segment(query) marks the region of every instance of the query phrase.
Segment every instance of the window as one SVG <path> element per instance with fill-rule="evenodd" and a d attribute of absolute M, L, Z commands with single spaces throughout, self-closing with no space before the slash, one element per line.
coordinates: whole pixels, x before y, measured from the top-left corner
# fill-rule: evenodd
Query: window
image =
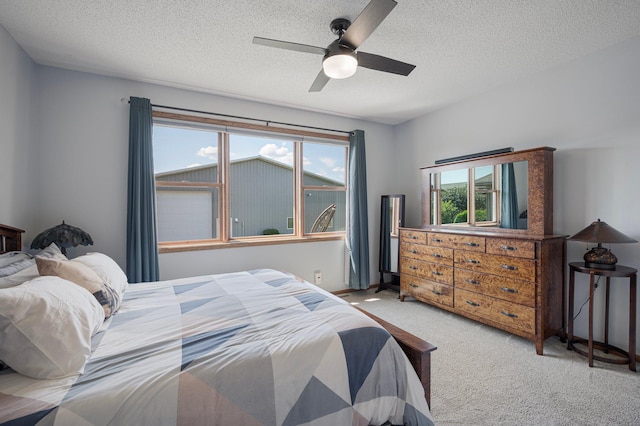
<path fill-rule="evenodd" d="M 158 239 L 161 245 L 239 242 L 275 241 L 279 239 L 302 238 L 315 235 L 341 237 L 345 229 L 346 213 L 346 169 L 348 148 L 344 139 L 326 141 L 268 131 L 222 129 L 195 121 L 170 121 L 155 118 L 153 137 L 156 184 Z"/>

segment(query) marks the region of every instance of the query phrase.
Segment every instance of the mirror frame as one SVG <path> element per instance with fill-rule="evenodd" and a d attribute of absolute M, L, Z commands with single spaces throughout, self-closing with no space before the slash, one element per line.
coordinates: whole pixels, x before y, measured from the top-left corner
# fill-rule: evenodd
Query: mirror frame
<path fill-rule="evenodd" d="M 553 153 L 556 148 L 544 147 L 487 156 L 421 168 L 422 183 L 421 187 L 422 209 L 422 225 L 424 229 L 435 228 L 439 229 L 480 230 L 487 232 L 518 233 L 542 235 L 553 234 Z M 433 173 L 490 165 L 494 165 L 514 162 L 527 161 L 528 166 L 527 221 L 527 229 L 513 229 L 494 227 L 462 225 L 431 225 L 431 197 L 430 178 Z"/>
<path fill-rule="evenodd" d="M 380 218 L 381 222 L 380 226 L 379 269 L 380 273 L 394 274 L 399 275 L 399 243 L 398 246 L 398 250 L 395 254 L 397 258 L 397 270 L 395 271 L 383 267 L 383 256 L 385 252 L 383 245 L 383 233 L 385 228 L 382 225 L 383 210 L 385 209 L 385 200 L 398 199 L 398 203 L 399 211 L 397 215 L 398 219 L 398 228 L 404 227 L 405 213 L 405 194 L 390 194 L 381 196 L 381 214 Z M 388 208 L 388 200 L 386 205 Z"/>

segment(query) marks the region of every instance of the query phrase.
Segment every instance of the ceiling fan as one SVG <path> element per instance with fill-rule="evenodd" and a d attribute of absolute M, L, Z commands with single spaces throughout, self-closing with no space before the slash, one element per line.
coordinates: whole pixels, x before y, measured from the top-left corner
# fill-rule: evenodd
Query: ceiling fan
<path fill-rule="evenodd" d="M 405 76 L 409 75 L 416 66 L 378 55 L 362 52 L 356 52 L 357 48 L 366 40 L 397 4 L 395 0 L 371 0 L 356 19 L 352 22 L 344 18 L 334 19 L 330 25 L 332 32 L 339 37 L 325 48 L 290 42 L 259 37 L 253 37 L 253 43 L 261 45 L 307 53 L 323 55 L 323 67 L 310 87 L 309 92 L 320 92 L 331 78 L 338 79 L 350 77 L 355 73 L 358 66 L 371 69 Z"/>

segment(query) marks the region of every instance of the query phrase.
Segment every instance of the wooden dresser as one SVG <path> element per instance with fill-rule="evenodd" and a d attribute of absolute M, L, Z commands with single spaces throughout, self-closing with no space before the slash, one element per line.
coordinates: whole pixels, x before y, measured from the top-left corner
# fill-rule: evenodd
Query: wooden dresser
<path fill-rule="evenodd" d="M 423 230 L 403 228 L 400 232 L 400 266 L 401 282 L 400 299 L 410 296 L 416 299 L 526 338 L 535 342 L 537 354 L 543 354 L 543 341 L 548 337 L 561 333 L 563 328 L 563 285 L 566 240 L 564 236 L 547 236 L 540 238 L 492 235 L 435 230 Z"/>
<path fill-rule="evenodd" d="M 553 148 L 543 147 L 527 150 L 452 159 L 422 169 L 422 225 L 419 229 L 400 228 L 400 300 L 410 296 L 427 303 L 534 341 L 537 353 L 542 355 L 544 339 L 557 334 L 564 340 L 564 297 L 566 254 L 566 236 L 553 234 Z"/>

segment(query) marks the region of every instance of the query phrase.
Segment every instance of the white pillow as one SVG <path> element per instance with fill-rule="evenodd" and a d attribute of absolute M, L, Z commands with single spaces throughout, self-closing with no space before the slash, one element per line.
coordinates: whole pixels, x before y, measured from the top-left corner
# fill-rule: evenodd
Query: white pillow
<path fill-rule="evenodd" d="M 127 276 L 117 263 L 110 257 L 104 254 L 96 252 L 91 252 L 73 259 L 73 261 L 82 263 L 88 266 L 96 272 L 106 283 L 106 284 L 117 292 L 121 300 L 123 294 L 128 286 Z"/>
<path fill-rule="evenodd" d="M 93 295 L 86 290 L 73 283 L 58 277 L 39 277 L 21 285 L 6 289 L 0 290 L 0 359 L 18 373 L 37 379 L 51 379 L 80 374 L 84 371 L 84 366 L 91 353 L 91 338 L 98 330 L 104 320 L 104 311 Z"/>

